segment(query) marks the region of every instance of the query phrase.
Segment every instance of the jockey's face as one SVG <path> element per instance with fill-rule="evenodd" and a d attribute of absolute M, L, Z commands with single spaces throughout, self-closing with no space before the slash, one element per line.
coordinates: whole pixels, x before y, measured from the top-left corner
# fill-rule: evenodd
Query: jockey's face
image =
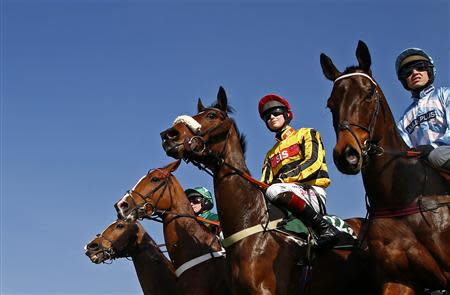
<path fill-rule="evenodd" d="M 285 119 L 283 114 L 279 114 L 277 115 L 271 114 L 269 118 L 267 120 L 267 124 L 270 129 L 276 131 L 283 127 L 285 123 Z"/>
<path fill-rule="evenodd" d="M 197 214 L 201 212 L 202 208 L 201 198 L 197 197 L 194 197 L 189 199 L 191 205 L 193 209 L 195 214 Z"/>
<path fill-rule="evenodd" d="M 427 70 L 420 71 L 419 69 L 413 69 L 410 75 L 406 78 L 406 82 L 409 89 L 414 90 L 421 88 L 427 84 L 429 80 L 429 78 Z"/>

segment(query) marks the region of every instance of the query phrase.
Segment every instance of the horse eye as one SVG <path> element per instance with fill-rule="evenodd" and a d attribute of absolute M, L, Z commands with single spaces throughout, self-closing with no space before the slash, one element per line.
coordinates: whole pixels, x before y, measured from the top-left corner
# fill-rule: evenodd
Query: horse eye
<path fill-rule="evenodd" d="M 124 226 L 124 225 L 120 223 L 119 222 L 116 226 L 116 228 L 120 229 L 125 227 Z"/>
<path fill-rule="evenodd" d="M 207 114 L 207 118 L 209 119 L 213 119 L 217 118 L 217 115 L 213 112 L 211 112 Z"/>
<path fill-rule="evenodd" d="M 153 182 L 158 182 L 161 180 L 157 177 L 152 177 L 151 180 Z"/>

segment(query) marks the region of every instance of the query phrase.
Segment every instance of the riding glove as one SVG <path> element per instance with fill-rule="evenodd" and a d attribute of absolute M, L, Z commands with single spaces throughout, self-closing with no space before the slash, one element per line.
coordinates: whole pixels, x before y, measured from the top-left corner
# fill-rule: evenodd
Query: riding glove
<path fill-rule="evenodd" d="M 421 152 L 421 157 L 427 157 L 432 150 L 434 150 L 434 147 L 431 145 L 419 145 L 415 147 L 414 150 L 417 151 Z"/>

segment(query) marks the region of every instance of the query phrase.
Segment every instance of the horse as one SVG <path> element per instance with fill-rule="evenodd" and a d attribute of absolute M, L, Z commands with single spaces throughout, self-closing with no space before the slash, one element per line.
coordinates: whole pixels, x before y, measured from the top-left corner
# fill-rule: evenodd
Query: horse
<path fill-rule="evenodd" d="M 101 235 L 99 234 L 85 246 L 85 253 L 94 264 L 104 263 L 110 260 L 126 257 L 131 257 L 144 295 L 155 294 L 179 294 L 176 284 L 176 278 L 172 264 L 170 262 L 160 250 L 152 238 L 147 234 L 145 230 L 139 222 L 128 222 L 117 220 L 106 228 Z"/>
<path fill-rule="evenodd" d="M 289 236 L 276 230 L 266 230 L 272 227 L 267 213 L 268 209 L 263 193 L 255 180 L 250 177 L 245 161 L 245 138 L 240 134 L 234 121 L 229 115 L 228 100 L 224 89 L 220 87 L 217 96 L 217 103 L 211 107 L 205 107 L 200 98 L 197 105 L 198 113 L 192 117 L 185 115 L 178 117 L 172 126 L 161 133 L 162 145 L 168 156 L 189 161 L 213 175 L 216 202 L 225 240 L 228 261 L 230 265 L 232 285 L 236 294 L 370 294 L 370 290 L 365 268 L 364 249 L 334 250 L 317 254 L 314 264 L 311 283 L 306 283 L 300 276 L 307 275 L 306 271 L 310 265 L 304 261 L 309 257 L 309 247 L 302 243 L 302 248 Z M 363 224 L 361 219 L 346 220 L 358 235 Z"/>
<path fill-rule="evenodd" d="M 324 76 L 335 83 L 326 105 L 331 110 L 336 140 L 333 155 L 334 162 L 341 173 L 354 175 L 361 172 L 368 202 L 369 223 L 367 239 L 371 256 L 377 271 L 383 294 L 421 294 L 424 288 L 449 289 L 450 273 L 450 218 L 449 214 L 450 200 L 448 183 L 416 153 L 410 151 L 397 130 L 395 122 L 387 101 L 379 85 L 373 77 L 371 69 L 371 57 L 367 45 L 360 40 L 356 50 L 358 66 L 347 67 L 345 71 L 340 72 L 329 57 L 323 53 L 319 56 Z"/>
<path fill-rule="evenodd" d="M 228 269 L 225 258 L 225 252 L 222 248 L 217 238 L 203 223 L 198 220 L 182 187 L 176 178 L 172 173 L 178 168 L 180 161 L 176 161 L 161 168 L 153 169 L 140 179 L 137 184 L 122 197 L 115 205 L 119 219 L 133 220 L 145 218 L 152 219 L 162 219 L 165 242 L 168 253 L 175 268 L 175 273 L 178 277 L 177 286 L 184 294 L 229 294 L 230 290 L 228 286 Z"/>

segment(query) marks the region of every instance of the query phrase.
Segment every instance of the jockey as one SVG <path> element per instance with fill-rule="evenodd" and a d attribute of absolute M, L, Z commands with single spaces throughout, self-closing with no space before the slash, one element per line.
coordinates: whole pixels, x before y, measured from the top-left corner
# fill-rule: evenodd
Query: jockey
<path fill-rule="evenodd" d="M 397 126 L 403 139 L 407 145 L 417 151 L 422 152 L 422 157 L 426 158 L 432 165 L 446 170 L 450 172 L 450 87 L 444 87 L 434 88 L 433 83 L 436 72 L 433 60 L 424 50 L 417 48 L 408 48 L 401 52 L 398 56 L 395 64 L 397 76 L 403 87 L 411 93 L 412 102 L 406 110 L 397 124 Z"/>
<path fill-rule="evenodd" d="M 185 192 L 189 200 L 194 211 L 195 215 L 207 220 L 215 222 L 219 221 L 218 215 L 210 211 L 213 207 L 213 199 L 211 194 L 209 190 L 204 187 L 197 187 L 193 188 L 188 188 Z M 219 226 L 207 222 L 203 222 L 210 230 L 212 232 L 216 234 L 220 231 Z"/>
<path fill-rule="evenodd" d="M 258 108 L 260 116 L 270 131 L 275 133 L 276 143 L 268 152 L 265 158 L 262 171 L 261 181 L 269 185 L 265 195 L 271 202 L 280 207 L 287 209 L 297 218 L 313 229 L 317 237 L 317 247 L 322 248 L 331 247 L 337 240 L 339 231 L 322 218 L 325 211 L 326 194 L 325 189 L 330 183 L 325 158 L 325 152 L 319 132 L 311 128 L 302 128 L 295 130 L 289 124 L 293 117 L 289 103 L 283 98 L 274 94 L 269 94 L 261 98 Z"/>

